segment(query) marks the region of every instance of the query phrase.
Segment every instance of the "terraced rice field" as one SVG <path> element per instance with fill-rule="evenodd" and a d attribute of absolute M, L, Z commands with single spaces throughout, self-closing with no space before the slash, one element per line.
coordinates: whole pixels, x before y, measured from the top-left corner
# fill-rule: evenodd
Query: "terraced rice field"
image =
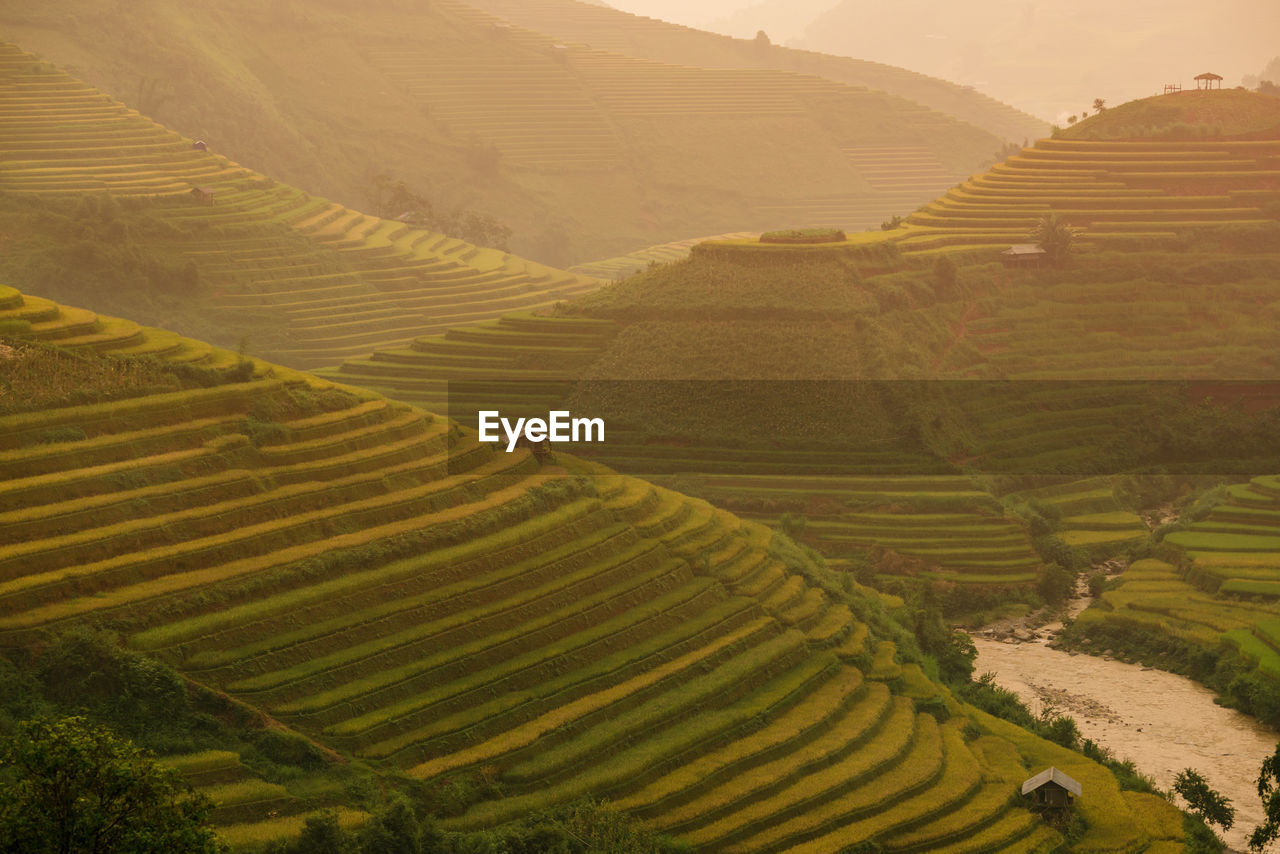
<path fill-rule="evenodd" d="M 693 238 L 652 246 L 615 257 L 576 265 L 570 268 L 569 272 L 609 280 L 621 279 L 640 271 L 653 264 L 668 263 L 681 260 L 688 257 L 693 246 L 706 240 L 737 239 L 752 239 L 760 237 L 758 232 L 736 232 L 711 237 Z"/>
<path fill-rule="evenodd" d="M 1022 525 L 1003 516 L 1003 509 L 990 493 L 976 487 L 969 478 L 960 476 L 813 477 L 732 475 L 687 475 L 679 479 L 682 487 L 746 517 L 777 526 L 784 512 L 804 516 L 804 527 L 797 537 L 838 562 L 865 551 L 876 550 L 893 552 L 922 562 L 921 577 L 958 583 L 1018 586 L 1034 583 L 1041 563 Z M 778 509 L 768 514 L 749 509 L 765 501 Z"/>
<path fill-rule="evenodd" d="M 1171 238 L 1188 228 L 1230 226 L 1253 227 L 1274 221 L 1262 208 L 1280 199 L 1280 140 L 1114 141 L 1042 139 L 984 174 L 971 178 L 906 219 L 908 227 L 900 242 L 905 250 L 953 246 L 993 246 L 1028 242 L 1028 233 L 1040 218 L 1053 212 L 1082 231 L 1081 238 L 1094 246 L 1125 245 L 1135 240 Z"/>
<path fill-rule="evenodd" d="M 302 368 L 330 365 L 380 346 L 404 345 L 416 337 L 444 331 L 452 325 L 491 319 L 511 310 L 541 308 L 599 286 L 599 279 L 564 272 L 396 221 L 369 216 L 264 177 L 215 154 L 193 148 L 193 143 L 10 44 L 0 48 L 0 191 L 61 195 L 88 192 L 163 198 L 162 214 L 187 235 L 172 242 L 216 293 L 209 308 L 226 318 L 230 326 L 267 316 L 278 319 L 286 342 L 269 353 L 274 359 Z M 203 202 L 188 195 L 198 186 L 213 194 Z"/>
<path fill-rule="evenodd" d="M 1275 476 L 1254 477 L 1249 483 L 1227 487 L 1227 502 L 1215 507 L 1206 519 L 1169 535 L 1166 541 L 1185 550 L 1192 559 L 1195 577 L 1208 589 L 1231 594 L 1266 597 L 1280 597 L 1280 480 Z"/>
<path fill-rule="evenodd" d="M 805 541 L 837 560 L 868 549 L 892 550 L 927 562 L 930 577 L 987 584 L 1022 585 L 1034 583 L 1040 563 L 1019 523 L 1004 519 L 999 504 L 965 477 L 919 476 L 919 472 L 938 469 L 939 462 L 894 448 L 851 450 L 836 457 L 823 449 L 752 449 L 723 444 L 655 443 L 642 431 L 628 431 L 615 425 L 602 451 L 582 446 L 576 451 L 620 469 L 664 480 L 749 518 L 776 525 L 784 512 L 806 516 Z M 494 324 L 452 330 L 442 337 L 417 340 L 409 349 L 376 352 L 367 360 L 348 360 L 339 369 L 320 372 L 325 377 L 371 389 L 430 408 L 446 407 L 461 420 L 498 403 L 485 395 L 498 395 L 502 409 L 543 413 L 559 405 L 573 389 L 572 377 L 593 361 L 617 330 L 615 322 L 592 318 L 509 315 Z M 1021 406 L 1034 408 L 1037 402 L 1019 399 Z"/>
<path fill-rule="evenodd" d="M 308 817 L 317 816 L 321 813 L 291 794 L 284 785 L 267 782 L 243 765 L 239 754 L 225 750 L 207 750 L 202 752 L 162 757 L 160 763 L 177 771 L 196 791 L 209 797 L 216 804 L 211 821 L 220 836 L 235 848 L 297 837 Z M 341 806 L 336 812 L 340 825 L 347 827 L 358 825 L 367 817 L 367 813 Z"/>
<path fill-rule="evenodd" d="M 195 682 L 227 692 L 284 724 L 344 753 L 432 781 L 495 769 L 508 797 L 476 804 L 447 827 L 483 827 L 589 794 L 610 796 L 662 827 L 717 851 L 843 850 L 851 840 L 875 836 L 889 850 L 913 851 L 983 839 L 984 851 L 1045 851 L 1059 840 L 1007 797 L 1027 769 L 1026 750 L 988 732 L 998 725 L 954 702 L 856 617 L 840 585 L 767 529 L 698 500 L 567 458 L 543 468 L 526 452 L 495 453 L 437 416 L 374 396 L 331 395 L 327 382 L 258 367 L 258 378 L 204 388 L 0 417 L 0 641 L 10 645 L 76 622 L 117 628 L 132 647 L 169 660 Z M 229 841 L 246 844 L 296 832 L 305 814 L 286 788 L 247 775 L 231 755 L 209 754 L 170 759 L 219 803 L 218 821 Z M 6 317 L 26 316 L 40 338 L 86 348 L 92 313 L 40 304 L 11 291 L 3 294 Z M 1090 792 L 1121 818 L 1089 828 L 1083 850 L 1140 851 L 1150 837 L 1132 826 L 1113 780 Z M 282 415 L 267 434 L 252 431 L 250 415 L 292 411 L 306 393 L 332 402 L 318 414 Z M 196 351 L 162 347 L 163 334 L 139 328 L 132 346 L 181 358 Z M 943 724 L 913 704 L 937 696 L 951 708 Z M 84 434 L 54 442 L 50 431 L 71 427 Z M 871 614 L 880 610 L 870 591 L 857 588 Z M 964 735 L 971 715 L 980 736 Z"/>
<path fill-rule="evenodd" d="M 1114 552 L 1145 541 L 1150 532 L 1142 517 L 1135 513 L 1121 508 L 1115 497 L 1111 478 L 1102 477 L 1083 480 L 1068 480 L 1038 489 L 1017 493 L 1020 498 L 1038 500 L 1056 509 L 1060 516 L 1061 529 L 1056 534 L 1068 546 L 1085 548 L 1092 553 Z"/>
<path fill-rule="evenodd" d="M 1191 558 L 1190 569 L 1180 575 L 1173 566 L 1154 560 L 1138 561 L 1121 576 L 1117 589 L 1104 592 L 1102 607 L 1090 609 L 1080 616 L 1086 633 L 1090 624 L 1137 627 L 1155 635 L 1168 636 L 1213 650 L 1225 644 L 1256 664 L 1260 673 L 1280 681 L 1280 557 L 1280 477 L 1262 476 L 1227 488 L 1227 501 L 1213 508 L 1206 519 L 1169 534 L 1164 541 L 1181 549 Z"/>

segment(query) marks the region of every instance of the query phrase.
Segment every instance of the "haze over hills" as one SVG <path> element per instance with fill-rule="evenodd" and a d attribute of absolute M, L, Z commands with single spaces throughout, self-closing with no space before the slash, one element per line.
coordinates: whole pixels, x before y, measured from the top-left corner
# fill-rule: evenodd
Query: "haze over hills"
<path fill-rule="evenodd" d="M 864 74 L 828 74 L 823 61 L 747 62 L 750 45 L 698 33 L 678 57 L 622 57 L 601 41 L 588 50 L 557 31 L 545 36 L 500 22 L 457 0 L 413 6 L 382 0 L 353 15 L 343 2 L 175 6 L 155 0 L 137 8 L 137 22 L 123 22 L 106 3 L 54 2 L 0 12 L 0 29 L 29 48 L 68 66 L 95 85 L 242 163 L 358 209 L 369 206 L 378 173 L 401 178 L 444 210 L 460 206 L 493 214 L 513 229 L 513 250 L 557 266 L 698 234 L 784 226 L 812 220 L 867 228 L 911 207 L 989 161 L 1001 142 L 985 129 L 1020 140 L 1043 127 L 1017 112 L 948 84 L 882 66 L 866 66 Z M 613 17 L 623 13 L 575 3 L 573 7 Z M 655 106 L 673 91 L 682 93 L 670 105 Z"/>
<path fill-rule="evenodd" d="M 583 43 L 622 54 L 676 64 L 721 68 L 758 67 L 818 75 L 843 83 L 896 94 L 985 129 L 1011 142 L 1035 138 L 1048 131 L 1045 122 L 965 87 L 908 69 L 857 59 L 793 50 L 775 44 L 767 49 L 750 39 L 735 39 L 622 12 L 590 6 L 575 0 L 534 0 L 525 4 L 507 0 L 471 0 L 472 4 L 518 24 L 550 34 L 571 43 Z"/>
<path fill-rule="evenodd" d="M 498 250 L 481 248 L 399 220 L 369 216 L 257 174 L 162 127 L 54 67 L 10 45 L 0 44 L 0 106 L 7 122 L 0 129 L 0 225 L 9 238 L 0 266 L 12 279 L 55 298 L 80 300 L 102 310 L 168 323 L 189 334 L 275 356 L 298 366 L 326 365 L 384 343 L 403 341 L 460 320 L 494 317 L 517 306 L 546 305 L 597 286 L 597 280 L 547 268 Z"/>
<path fill-rule="evenodd" d="M 1245 82 L 1274 54 L 1274 34 L 1280 26 L 1274 5 L 1248 0 L 1210 6 L 1186 2 L 1160 3 L 1149 0 L 1120 4 L 1090 2 L 1061 5 L 990 0 L 960 5 L 939 0 L 918 0 L 881 8 L 856 0 L 737 0 L 718 3 L 672 3 L 667 0 L 626 0 L 613 5 L 626 11 L 749 40 L 762 28 L 778 44 L 896 65 L 966 85 L 1058 124 L 1102 97 L 1114 104 L 1160 91 L 1165 83 L 1180 82 L 1189 87 L 1193 75 L 1209 69 L 1224 75 L 1228 87 Z"/>
<path fill-rule="evenodd" d="M 961 4 L 932 0 L 913 0 L 875 8 L 857 0 L 846 0 L 813 19 L 804 35 L 793 43 L 798 47 L 895 64 L 969 85 L 1040 117 L 1062 124 L 1067 116 L 1089 109 L 1095 97 L 1116 104 L 1160 92 L 1167 82 L 1194 87 L 1193 76 L 1209 70 L 1224 76 L 1226 86 L 1235 86 L 1275 55 L 1274 33 L 1280 31 L 1280 6 L 1254 0 L 1232 0 L 1211 5 L 1140 0 L 1118 4 L 1095 0 L 1065 4 L 994 0 Z"/>
<path fill-rule="evenodd" d="M 764 31 L 771 41 L 781 44 L 789 44 L 802 35 L 810 22 L 819 14 L 829 9 L 836 4 L 837 0 L 808 0 L 804 2 L 788 2 L 784 0 L 762 0 L 721 16 L 705 18 L 697 24 L 700 28 L 740 38 L 755 38 L 759 31 Z"/>

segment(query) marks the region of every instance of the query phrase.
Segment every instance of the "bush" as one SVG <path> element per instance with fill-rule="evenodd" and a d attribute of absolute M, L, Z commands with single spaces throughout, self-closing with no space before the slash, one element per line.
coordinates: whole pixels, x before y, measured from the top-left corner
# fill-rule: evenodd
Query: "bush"
<path fill-rule="evenodd" d="M 957 295 L 957 287 L 958 281 L 956 265 L 948 255 L 943 254 L 938 256 L 933 265 L 932 271 L 936 294 L 940 298 L 950 298 Z"/>
<path fill-rule="evenodd" d="M 761 235 L 760 243 L 791 244 L 813 244 L 843 242 L 848 239 L 844 231 L 830 228 L 812 228 L 808 229 L 793 229 L 768 232 Z"/>
<path fill-rule="evenodd" d="M 1070 598 L 1075 589 L 1076 573 L 1064 568 L 1056 563 L 1051 563 L 1042 567 L 1036 590 L 1049 605 L 1060 605 Z"/>

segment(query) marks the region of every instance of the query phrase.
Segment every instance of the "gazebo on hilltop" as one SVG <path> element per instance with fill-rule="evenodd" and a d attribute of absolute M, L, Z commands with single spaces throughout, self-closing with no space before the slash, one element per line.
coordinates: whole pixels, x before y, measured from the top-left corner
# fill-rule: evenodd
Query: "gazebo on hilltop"
<path fill-rule="evenodd" d="M 1197 85 L 1197 89 L 1209 90 L 1215 88 L 1221 89 L 1223 77 L 1217 74 L 1210 72 L 1206 72 L 1196 76 L 1195 79 Z M 1213 85 L 1216 81 L 1216 87 Z"/>

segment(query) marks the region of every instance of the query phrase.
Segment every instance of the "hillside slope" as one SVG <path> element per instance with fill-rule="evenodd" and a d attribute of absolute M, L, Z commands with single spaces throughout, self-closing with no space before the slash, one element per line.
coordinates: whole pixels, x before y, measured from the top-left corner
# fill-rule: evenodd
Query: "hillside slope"
<path fill-rule="evenodd" d="M 136 314 L 153 323 L 177 317 L 183 332 L 212 337 L 230 347 L 247 335 L 253 350 L 299 367 L 333 364 L 343 358 L 447 328 L 450 324 L 492 318 L 515 308 L 544 306 L 596 287 L 599 280 L 551 269 L 498 250 L 485 249 L 401 222 L 369 216 L 260 175 L 161 126 L 62 71 L 10 45 L 0 45 L 0 225 L 10 237 L 0 269 L 12 279 L 54 298 L 82 300 L 105 312 Z"/>
<path fill-rule="evenodd" d="M 716 67 L 758 67 L 812 74 L 851 85 L 880 90 L 911 100 L 984 129 L 1005 140 L 1018 141 L 1039 136 L 1047 130 L 1047 123 L 966 87 L 900 67 L 840 55 L 824 54 L 773 45 L 764 50 L 750 38 L 736 39 L 574 0 L 538 0 L 529 3 L 516 0 L 467 0 L 472 4 L 522 26 L 552 35 L 564 41 L 588 44 L 611 52 L 672 63 Z"/>
<path fill-rule="evenodd" d="M 465 801 L 447 827 L 483 827 L 586 795 L 602 795 L 710 851 L 837 851 L 866 838 L 892 851 L 1043 851 L 1061 839 L 1009 798 L 1029 769 L 1052 763 L 1085 781 L 1090 796 L 1079 805 L 1089 827 L 1073 851 L 1138 851 L 1182 837 L 1176 812 L 1138 822 L 1141 806 L 1100 766 L 958 704 L 895 649 L 895 631 L 875 596 L 836 577 L 767 529 L 687 497 L 565 458 L 543 466 L 525 450 L 501 454 L 435 415 L 256 363 L 247 374 L 230 353 L 222 384 L 42 406 L 0 416 L 0 643 L 21 646 L 73 625 L 110 626 L 133 647 L 168 660 L 198 684 L 216 688 L 344 755 L 426 780 L 495 780 L 506 797 Z M 83 337 L 111 321 L 3 291 L 0 318 L 12 334 L 1 364 L 34 367 L 57 356 L 40 342 L 187 357 L 153 329 L 114 344 Z M 281 820 L 246 803 L 223 812 L 229 839 L 264 838 Z M 266 811 L 288 799 L 285 787 L 250 782 Z M 227 767 L 226 757 L 200 757 L 177 765 Z"/>
<path fill-rule="evenodd" d="M 1046 214 L 1058 214 L 1064 223 L 1081 229 L 1080 236 L 1096 247 L 1167 247 L 1200 231 L 1213 230 L 1248 241 L 1250 233 L 1259 247 L 1274 245 L 1273 231 L 1280 211 L 1280 100 L 1238 89 L 1160 95 L 1111 108 L 1052 138 L 1040 140 L 983 174 L 974 176 L 908 217 L 905 228 L 894 235 L 903 248 L 932 248 L 942 246 L 989 246 L 1025 242 L 1032 227 Z"/>
<path fill-rule="evenodd" d="M 698 62 L 696 55 L 662 61 L 614 53 L 514 26 L 457 0 L 410 5 L 384 0 L 354 10 L 342 2 L 257 4 L 239 0 L 230 5 L 182 7 L 150 0 L 126 23 L 106 4 L 56 0 L 36 7 L 0 11 L 0 33 L 70 68 L 94 84 L 238 161 L 354 208 L 367 207 L 377 174 L 401 178 L 446 211 L 459 205 L 494 215 L 512 228 L 515 251 L 560 266 L 698 234 L 792 226 L 812 219 L 862 228 L 914 207 L 988 161 L 1002 142 L 989 131 L 902 95 L 885 92 L 875 82 L 824 76 L 817 67 Z"/>
<path fill-rule="evenodd" d="M 793 524 L 803 539 L 837 560 L 879 560 L 872 572 L 970 585 L 1025 588 L 1042 577 L 1041 564 L 1068 558 L 1035 549 L 1022 525 L 1009 518 L 1006 491 L 1036 487 L 1046 476 L 1081 477 L 1150 470 L 1244 474 L 1271 469 L 1276 450 L 1257 411 L 1276 404 L 1280 255 L 1277 251 L 1276 139 L 1219 139 L 1194 129 L 1188 140 L 1044 140 L 928 206 L 899 228 L 825 244 L 789 245 L 723 237 L 695 245 L 689 257 L 654 266 L 565 305 L 552 318 L 517 314 L 348 361 L 327 376 L 427 406 L 492 402 L 544 411 L 562 405 L 610 414 L 616 423 L 608 447 L 585 450 L 623 471 L 655 477 L 756 519 Z M 1001 252 L 1052 211 L 1086 231 L 1069 265 L 1018 269 L 1001 262 Z M 1117 511 L 1109 484 L 1102 484 L 1101 509 L 1064 513 L 1062 542 L 1090 547 L 1134 541 L 1133 515 L 1124 516 L 1121 534 L 1072 515 Z M 1257 123 L 1271 102 L 1254 93 L 1214 92 L 1211 98 Z M 1122 106 L 1089 123 L 1127 125 L 1132 112 Z M 907 556 L 919 564 L 874 557 L 875 549 Z M 1231 442 L 1215 442 L 1214 431 L 1230 431 Z"/>

